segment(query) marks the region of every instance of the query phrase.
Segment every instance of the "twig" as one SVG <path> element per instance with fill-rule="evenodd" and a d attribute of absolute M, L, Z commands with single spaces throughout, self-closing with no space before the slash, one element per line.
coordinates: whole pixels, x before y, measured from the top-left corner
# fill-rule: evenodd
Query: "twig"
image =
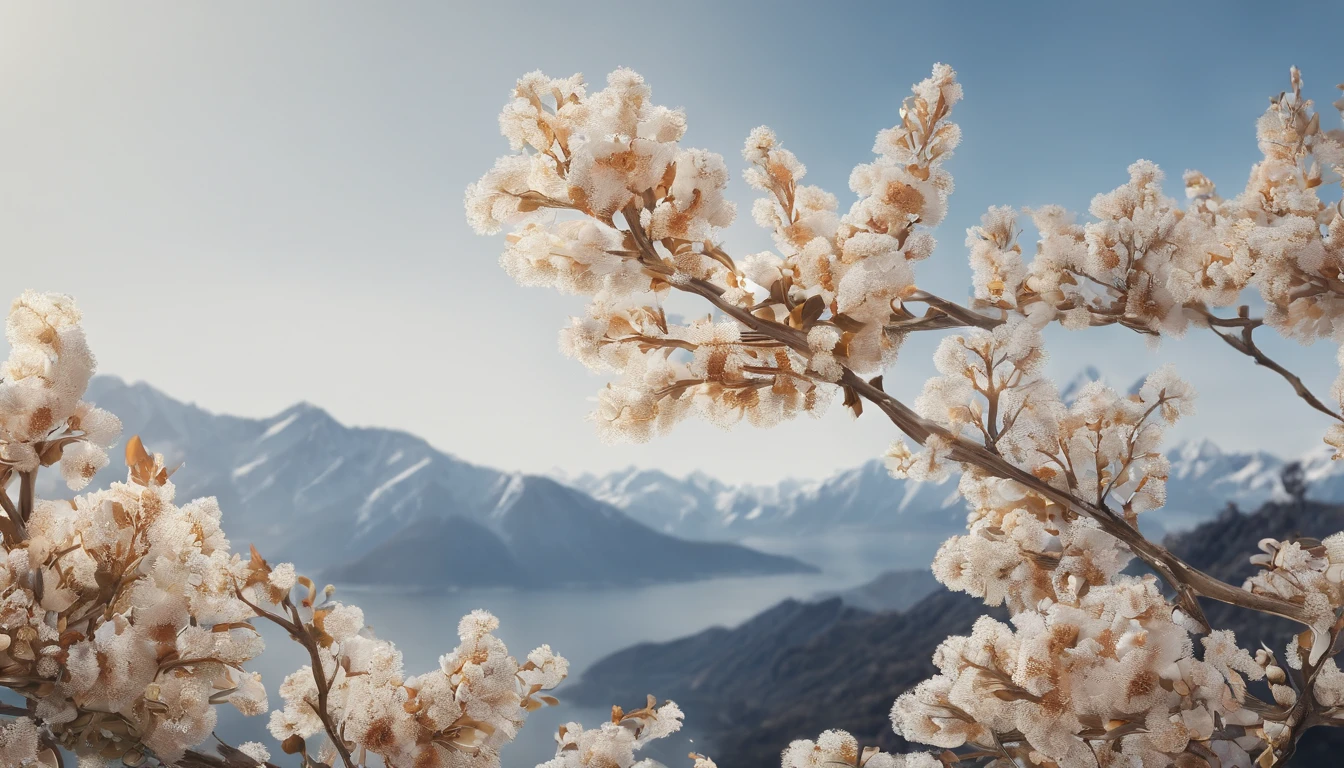
<path fill-rule="evenodd" d="M 1266 355 L 1256 344 L 1253 338 L 1254 330 L 1264 324 L 1262 319 L 1247 317 L 1247 307 L 1242 306 L 1237 319 L 1219 318 L 1206 311 L 1201 311 L 1209 323 L 1211 331 L 1230 346 L 1245 355 L 1252 358 L 1256 363 L 1277 373 L 1291 385 L 1298 396 L 1313 408 L 1343 423 L 1344 416 L 1324 404 L 1319 398 L 1314 395 L 1300 378 Z M 1217 327 L 1240 327 L 1240 336 L 1220 331 Z"/>
<path fill-rule="evenodd" d="M 310 657 L 312 673 L 318 693 L 318 700 L 315 710 L 323 724 L 325 731 L 340 755 L 346 768 L 356 768 L 348 748 L 340 734 L 328 711 L 328 700 L 330 685 L 326 678 L 317 644 L 287 594 L 281 604 L 288 612 L 292 620 L 288 620 L 247 600 L 240 589 L 235 589 L 238 598 L 252 609 L 258 616 L 275 624 L 283 629 L 297 642 L 307 650 Z"/>

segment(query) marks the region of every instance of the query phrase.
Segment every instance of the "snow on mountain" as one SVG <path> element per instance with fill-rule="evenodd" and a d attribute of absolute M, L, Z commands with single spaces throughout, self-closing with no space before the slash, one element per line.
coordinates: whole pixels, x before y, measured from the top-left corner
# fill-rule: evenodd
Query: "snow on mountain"
<path fill-rule="evenodd" d="M 657 470 L 626 469 L 605 476 L 583 475 L 566 482 L 629 513 L 651 527 L 671 534 L 726 540 L 815 533 L 839 527 L 891 532 L 952 533 L 964 527 L 964 512 L 953 482 L 937 485 L 892 479 L 878 459 L 820 481 L 801 482 L 792 480 L 776 485 L 729 485 L 700 474 L 681 480 Z M 1187 529 L 1212 518 L 1229 502 L 1248 510 L 1282 494 L 1279 476 L 1286 460 L 1265 452 L 1226 452 L 1207 440 L 1175 443 L 1167 453 L 1171 463 L 1165 509 L 1141 518 L 1142 529 L 1151 537 Z M 1326 447 L 1301 457 L 1312 498 L 1327 501 L 1344 501 L 1344 462 L 1333 462 Z M 1070 403 L 1086 385 L 1096 380 L 1109 384 L 1097 368 L 1088 365 L 1060 389 L 1062 399 Z M 1141 378 L 1120 390 L 1130 394 L 1137 392 L 1145 380 Z"/>
<path fill-rule="evenodd" d="M 718 540 L 741 540 L 749 537 L 805 534 L 840 528 L 937 531 L 961 525 L 964 520 L 955 491 L 955 483 L 933 484 L 893 480 L 879 459 L 820 481 L 787 480 L 779 484 L 731 486 L 700 474 L 681 480 L 660 471 L 631 468 L 603 476 L 585 475 L 567 480 L 571 485 L 624 511 L 652 528 L 677 535 Z"/>
<path fill-rule="evenodd" d="M 685 541 L 648 529 L 616 508 L 546 478 L 522 476 L 474 465 L 436 450 L 421 438 L 396 430 L 347 427 L 316 406 L 303 402 L 267 419 L 250 419 L 218 414 L 175 400 L 143 383 L 128 384 L 113 376 L 95 377 L 86 398 L 117 414 L 124 422 L 123 442 L 111 450 L 118 457 L 127 437 L 138 434 L 150 450 L 164 454 L 170 466 L 185 462 L 173 477 L 180 500 L 216 495 L 224 511 L 223 527 L 239 548 L 254 542 L 272 562 L 291 560 L 308 571 L 352 580 L 385 579 L 439 586 L 484 584 L 521 586 L 542 583 L 533 570 L 543 566 L 551 583 L 608 581 L 616 575 L 593 566 L 593 561 L 634 567 L 622 553 L 637 553 L 650 568 L 625 574 L 630 580 L 680 580 L 726 574 L 773 573 L 808 570 L 802 563 L 732 545 Z M 94 487 L 125 479 L 125 467 L 115 460 L 94 479 Z M 559 551 L 571 553 L 573 561 L 551 555 Z M 59 497 L 64 491 L 53 486 L 43 490 Z"/>
<path fill-rule="evenodd" d="M 892 479 L 879 459 L 823 480 L 804 483 L 792 481 L 776 486 L 731 486 L 714 481 L 708 487 L 704 478 L 680 480 L 657 471 L 628 469 L 602 477 L 587 475 L 569 480 L 574 486 L 621 509 L 651 527 L 671 534 L 725 540 L 741 540 L 754 537 L 805 534 L 838 527 L 887 531 L 952 532 L 964 526 L 964 512 L 953 481 L 938 485 Z M 1224 452 L 1208 441 L 1176 443 L 1167 454 L 1171 462 L 1167 504 L 1162 511 L 1142 517 L 1146 533 L 1160 537 L 1163 532 L 1188 529 L 1215 516 L 1229 501 L 1247 510 L 1283 493 L 1278 478 L 1286 460 L 1264 452 Z M 1330 461 L 1328 451 L 1302 457 L 1312 498 L 1330 501 L 1344 500 L 1344 465 Z M 655 474 L 658 482 L 636 482 Z"/>
<path fill-rule="evenodd" d="M 545 477 L 515 475 L 502 478 L 486 514 L 475 517 L 426 518 L 416 521 L 358 558 L 325 570 L 327 580 L 404 585 L 515 586 L 555 586 L 572 583 L 619 584 L 674 581 L 696 576 L 784 573 L 810 570 L 791 558 L 761 553 L 735 544 L 693 541 L 654 531 L 614 507 Z"/>

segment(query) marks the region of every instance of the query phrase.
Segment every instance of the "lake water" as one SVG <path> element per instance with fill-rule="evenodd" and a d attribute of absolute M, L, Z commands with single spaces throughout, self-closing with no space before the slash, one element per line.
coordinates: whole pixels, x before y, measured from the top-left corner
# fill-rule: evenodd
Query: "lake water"
<path fill-rule="evenodd" d="M 599 589 L 559 589 L 547 591 L 469 590 L 414 594 L 401 590 L 352 587 L 337 590 L 337 599 L 360 606 L 377 634 L 396 643 L 403 653 L 407 675 L 438 669 L 438 658 L 457 645 L 456 628 L 460 617 L 479 607 L 493 612 L 502 622 L 498 634 L 517 658 L 545 642 L 570 660 L 571 680 L 577 680 L 588 666 L 606 655 L 641 642 L 661 642 L 693 634 L 714 626 L 735 626 L 785 598 L 810 599 L 817 594 L 857 586 L 883 570 L 926 567 L 942 536 L 901 534 L 859 536 L 839 531 L 827 535 L 750 542 L 759 549 L 797 556 L 822 568 L 822 573 L 765 577 L 719 579 L 681 584 Z M 555 730 L 570 720 L 594 726 L 609 718 L 609 708 L 583 708 L 566 702 L 564 683 L 555 692 L 561 705 L 533 712 L 518 738 L 502 750 L 504 768 L 530 768 L 553 757 Z M 262 673 L 273 708 L 280 705 L 277 690 L 285 675 L 308 662 L 306 653 L 275 628 L 258 621 L 267 642 L 267 651 L 247 668 Z M 279 764 L 290 765 L 266 730 L 267 717 L 244 718 L 226 704 L 219 707 L 218 735 L 229 744 L 260 740 L 277 755 Z M 690 711 L 683 731 L 660 743 L 654 753 L 675 768 L 688 768 L 683 755 L 694 750 L 713 754 L 713 746 L 699 737 L 694 711 Z M 660 691 L 633 691 L 629 701 L 610 702 L 627 707 L 642 706 L 644 694 Z M 0 699 L 17 705 L 18 701 L 4 693 Z"/>
<path fill-rule="evenodd" d="M 829 572 L 818 574 L 726 579 L 671 585 L 600 589 L 564 589 L 549 591 L 480 590 L 413 595 L 398 591 L 361 588 L 338 589 L 337 598 L 360 606 L 377 634 L 395 642 L 403 654 L 408 675 L 438 668 L 438 657 L 457 645 L 456 626 L 461 616 L 476 608 L 488 609 L 501 620 L 499 635 L 517 658 L 544 642 L 570 660 L 572 680 L 597 659 L 639 642 L 671 640 L 717 625 L 734 626 L 786 598 L 809 598 L 822 591 L 851 587 L 870 577 L 872 568 L 851 559 L 833 562 Z M 597 724 L 609 717 L 609 709 L 587 709 L 566 703 L 563 684 L 556 692 L 562 705 L 534 712 L 517 740 L 505 747 L 501 757 L 506 768 L 528 768 L 553 757 L 555 728 L 568 721 Z M 267 652 L 249 667 L 262 673 L 274 708 L 280 704 L 276 691 L 284 675 L 308 661 L 303 651 L 279 632 L 266 627 Z M 230 708 L 222 707 L 219 735 L 233 745 L 253 739 L 272 746 L 274 742 L 265 731 L 265 717 L 243 718 Z M 660 753 L 679 754 L 710 748 L 696 739 L 695 712 L 688 712 L 686 729 L 669 740 Z M 623 706 L 642 705 L 642 695 L 659 691 L 639 691 L 631 701 L 611 702 Z"/>
<path fill-rule="evenodd" d="M 609 654 L 641 642 L 661 642 L 693 634 L 714 626 L 735 626 L 786 598 L 809 599 L 821 593 L 859 585 L 886 569 L 925 568 L 944 536 L 932 534 L 861 534 L 840 530 L 824 534 L 742 542 L 761 550 L 790 555 L 818 566 L 822 573 L 781 576 L 730 578 L 669 585 L 529 591 L 486 589 L 412 594 L 391 588 L 337 587 L 337 599 L 360 606 L 375 633 L 396 643 L 403 654 L 408 676 L 438 668 L 438 658 L 457 645 L 456 627 L 461 616 L 480 607 L 500 618 L 499 636 L 519 659 L 544 642 L 569 659 L 571 680 L 577 680 L 588 666 Z M 608 719 L 610 708 L 585 708 L 566 702 L 563 683 L 555 692 L 562 704 L 532 713 L 518 738 L 502 750 L 504 768 L 529 768 L 553 757 L 556 727 L 571 720 L 592 726 Z M 259 622 L 267 641 L 267 651 L 248 668 L 261 672 L 274 708 L 280 704 L 277 689 L 284 676 L 308 661 L 304 651 L 280 632 Z M 254 740 L 275 747 L 265 728 L 266 717 L 244 718 L 230 707 L 220 707 L 219 735 L 231 744 Z M 698 735 L 694 711 L 688 713 L 683 731 L 659 744 L 658 756 L 676 756 L 669 764 L 676 768 L 687 751 L 713 751 Z M 631 700 L 614 702 L 628 708 L 642 705 L 644 694 L 660 695 L 657 690 L 633 691 Z"/>

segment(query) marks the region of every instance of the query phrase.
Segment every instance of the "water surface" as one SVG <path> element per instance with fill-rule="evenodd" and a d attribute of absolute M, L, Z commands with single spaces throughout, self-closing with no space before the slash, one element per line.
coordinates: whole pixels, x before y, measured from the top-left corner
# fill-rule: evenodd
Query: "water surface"
<path fill-rule="evenodd" d="M 377 634 L 395 642 L 402 652 L 408 676 L 437 668 L 439 657 L 457 645 L 456 626 L 461 616 L 479 607 L 491 611 L 501 620 L 499 635 L 517 658 L 545 642 L 570 660 L 572 680 L 597 659 L 639 642 L 672 640 L 716 625 L 734 626 L 785 598 L 809 598 L 821 591 L 849 587 L 867 578 L 870 570 L 849 557 L 827 573 L 745 578 L 730 578 L 670 585 L 529 591 L 486 589 L 417 594 L 392 589 L 338 588 L 337 598 L 360 606 Z M 584 708 L 567 703 L 563 684 L 556 692 L 562 705 L 533 713 L 518 739 L 502 751 L 503 764 L 508 768 L 528 768 L 553 756 L 555 729 L 564 722 L 600 723 L 609 716 L 609 710 Z M 277 688 L 284 675 L 308 661 L 305 652 L 281 633 L 265 627 L 268 651 L 249 667 L 262 673 L 274 708 L 280 705 Z M 273 746 L 274 742 L 265 732 L 265 717 L 243 718 L 230 708 L 221 708 L 220 735 L 231 744 L 254 740 Z M 658 751 L 662 754 L 680 754 L 709 747 L 696 743 L 695 712 L 689 712 L 686 729 Z M 611 703 L 629 707 L 644 703 L 638 700 Z"/>

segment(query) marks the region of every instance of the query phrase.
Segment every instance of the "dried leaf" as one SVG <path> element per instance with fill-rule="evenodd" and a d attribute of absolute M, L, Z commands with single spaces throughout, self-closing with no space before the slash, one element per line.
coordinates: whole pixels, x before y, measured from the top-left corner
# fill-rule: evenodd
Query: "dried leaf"
<path fill-rule="evenodd" d="M 285 739 L 281 745 L 282 750 L 287 754 L 293 754 L 306 753 L 306 744 L 303 738 L 297 735 L 293 735 Z"/>

